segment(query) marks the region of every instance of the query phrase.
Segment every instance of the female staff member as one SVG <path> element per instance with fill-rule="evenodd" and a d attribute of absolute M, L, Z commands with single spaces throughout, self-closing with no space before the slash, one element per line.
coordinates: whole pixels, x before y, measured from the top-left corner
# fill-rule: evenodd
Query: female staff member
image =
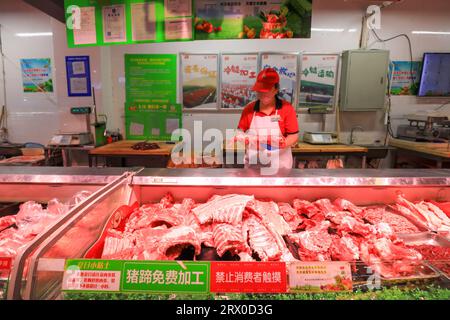
<path fill-rule="evenodd" d="M 262 160 L 261 153 L 265 153 L 270 162 L 271 167 L 278 168 L 292 168 L 293 162 L 291 147 L 297 143 L 299 129 L 295 109 L 290 103 L 278 97 L 279 85 L 279 74 L 272 68 L 268 68 L 263 70 L 258 74 L 256 82 L 252 89 L 257 92 L 257 100 L 250 103 L 244 108 L 239 122 L 238 129 L 244 131 L 251 139 L 246 151 L 245 162 L 246 168 L 253 164 L 261 165 Z"/>

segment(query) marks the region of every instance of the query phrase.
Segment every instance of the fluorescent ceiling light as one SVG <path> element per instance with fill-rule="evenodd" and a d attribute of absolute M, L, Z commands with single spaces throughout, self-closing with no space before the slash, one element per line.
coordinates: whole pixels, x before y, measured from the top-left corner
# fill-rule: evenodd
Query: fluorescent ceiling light
<path fill-rule="evenodd" d="M 344 29 L 327 28 L 311 28 L 312 31 L 325 32 L 344 32 Z"/>
<path fill-rule="evenodd" d="M 32 37 L 47 36 L 51 36 L 54 34 L 51 32 L 41 32 L 39 33 L 16 33 L 16 36 L 21 37 Z"/>
<path fill-rule="evenodd" d="M 355 33 L 353 32 L 357 32 L 357 29 L 349 29 L 348 32 Z"/>
<path fill-rule="evenodd" d="M 450 35 L 450 32 L 445 32 L 429 31 L 412 31 L 412 34 L 416 34 L 433 35 Z"/>

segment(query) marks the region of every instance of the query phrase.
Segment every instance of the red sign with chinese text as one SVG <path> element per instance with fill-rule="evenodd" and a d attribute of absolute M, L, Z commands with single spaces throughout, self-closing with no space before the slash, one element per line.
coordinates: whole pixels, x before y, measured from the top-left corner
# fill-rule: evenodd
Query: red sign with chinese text
<path fill-rule="evenodd" d="M 12 266 L 12 258 L 10 257 L 0 257 L 0 270 L 10 270 Z"/>
<path fill-rule="evenodd" d="M 223 293 L 227 292 L 240 293 L 283 293 L 287 292 L 287 277 L 286 264 L 283 262 L 211 262 L 211 276 L 210 291 Z"/>

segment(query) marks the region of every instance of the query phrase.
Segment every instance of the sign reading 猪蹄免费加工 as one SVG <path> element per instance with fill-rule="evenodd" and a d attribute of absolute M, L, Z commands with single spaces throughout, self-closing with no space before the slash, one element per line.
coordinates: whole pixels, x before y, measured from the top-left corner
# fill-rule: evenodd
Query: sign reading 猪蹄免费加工
<path fill-rule="evenodd" d="M 134 293 L 209 293 L 210 268 L 209 262 L 151 261 L 98 260 L 67 260 L 63 280 L 63 291 L 68 292 L 111 292 Z"/>
<path fill-rule="evenodd" d="M 68 95 L 69 97 L 84 96 L 91 96 L 92 92 L 91 85 L 90 62 L 89 56 L 66 56 L 66 69 L 67 81 Z"/>

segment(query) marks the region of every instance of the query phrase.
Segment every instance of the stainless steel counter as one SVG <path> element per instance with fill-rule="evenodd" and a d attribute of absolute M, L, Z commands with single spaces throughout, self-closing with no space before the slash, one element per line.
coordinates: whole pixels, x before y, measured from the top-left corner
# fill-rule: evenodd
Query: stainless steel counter
<path fill-rule="evenodd" d="M 108 184 L 118 177 L 122 175 L 126 172 L 139 172 L 142 168 L 91 168 L 75 167 L 71 168 L 53 167 L 0 167 L 0 183 L 41 183 L 82 184 Z"/>
<path fill-rule="evenodd" d="M 233 169 L 144 169 L 133 177 L 133 184 L 140 185 L 164 185 L 187 186 L 420 186 L 441 186 L 450 185 L 450 170 L 428 170 L 392 169 L 382 170 L 368 169 L 364 170 L 358 169 L 328 170 L 324 169 L 310 170 L 301 170 L 297 169 L 281 171 L 276 176 L 261 176 L 259 170 Z"/>

